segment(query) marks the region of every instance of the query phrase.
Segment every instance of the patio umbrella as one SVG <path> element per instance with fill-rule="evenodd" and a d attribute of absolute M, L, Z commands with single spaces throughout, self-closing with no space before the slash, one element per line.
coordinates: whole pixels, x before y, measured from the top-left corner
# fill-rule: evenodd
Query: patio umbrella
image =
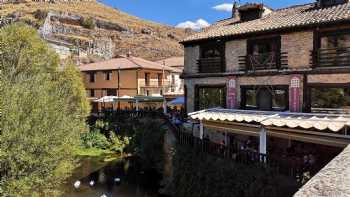
<path fill-rule="evenodd" d="M 184 105 L 185 103 L 185 98 L 183 97 L 179 97 L 169 102 L 168 105 Z"/>

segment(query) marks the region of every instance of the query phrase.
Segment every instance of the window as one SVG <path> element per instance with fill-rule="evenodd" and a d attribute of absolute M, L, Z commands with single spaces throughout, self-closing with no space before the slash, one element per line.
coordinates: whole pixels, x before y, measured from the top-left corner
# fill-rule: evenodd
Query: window
<path fill-rule="evenodd" d="M 241 100 L 241 108 L 251 110 L 278 111 L 284 111 L 288 109 L 289 101 L 288 95 L 289 91 L 288 86 L 273 86 L 269 87 L 265 86 L 248 86 L 244 87 L 244 85 L 241 90 L 242 99 Z"/>
<path fill-rule="evenodd" d="M 196 89 L 195 106 L 196 110 L 201 110 L 210 108 L 221 107 L 225 107 L 226 105 L 226 91 L 225 86 L 197 86 Z"/>
<path fill-rule="evenodd" d="M 347 0 L 319 0 L 320 4 L 322 7 L 326 7 L 335 5 L 342 4 L 347 2 Z"/>
<path fill-rule="evenodd" d="M 91 72 L 87 75 L 89 76 L 89 81 L 90 83 L 94 83 L 95 81 L 95 72 Z"/>
<path fill-rule="evenodd" d="M 324 49 L 331 48 L 348 47 L 350 47 L 350 34 L 337 34 L 339 35 L 333 34 L 329 34 L 331 35 L 326 35 L 321 37 L 321 48 L 326 48 Z"/>
<path fill-rule="evenodd" d="M 145 84 L 146 86 L 150 86 L 150 73 L 145 73 Z"/>
<path fill-rule="evenodd" d="M 117 96 L 117 90 L 115 89 L 108 89 L 106 90 L 107 96 Z"/>
<path fill-rule="evenodd" d="M 105 80 L 109 81 L 110 80 L 112 79 L 112 71 L 105 71 L 104 75 L 105 73 Z"/>
<path fill-rule="evenodd" d="M 159 73 L 157 74 L 158 82 L 158 86 L 162 86 L 162 82 L 163 78 L 161 73 Z"/>
<path fill-rule="evenodd" d="M 274 69 L 279 67 L 280 49 L 281 39 L 279 35 L 278 37 L 268 38 L 269 39 L 249 40 L 247 41 L 248 46 L 247 47 L 248 52 L 247 63 L 246 61 L 248 70 L 270 69 Z"/>
<path fill-rule="evenodd" d="M 95 90 L 94 89 L 90 89 L 90 95 L 88 96 L 92 97 L 95 97 Z"/>
<path fill-rule="evenodd" d="M 350 31 L 348 30 L 338 30 L 340 31 L 332 32 L 321 32 L 321 34 L 319 40 L 319 45 L 320 47 L 317 52 L 317 61 L 315 58 L 317 65 L 318 66 L 322 67 L 339 66 L 347 66 L 349 65 L 350 57 Z"/>
<path fill-rule="evenodd" d="M 171 84 L 174 85 L 175 85 L 175 75 L 171 75 Z"/>
<path fill-rule="evenodd" d="M 350 87 L 330 87 L 324 86 L 326 87 L 315 87 L 311 88 L 311 105 L 312 109 L 318 111 L 318 110 L 327 109 L 350 109 Z"/>
<path fill-rule="evenodd" d="M 201 46 L 200 51 L 200 58 L 198 62 L 199 66 L 199 72 L 202 73 L 218 73 L 225 72 L 225 58 L 224 54 L 225 48 L 225 44 L 220 41 L 216 41 L 218 42 L 214 42 L 206 44 Z"/>

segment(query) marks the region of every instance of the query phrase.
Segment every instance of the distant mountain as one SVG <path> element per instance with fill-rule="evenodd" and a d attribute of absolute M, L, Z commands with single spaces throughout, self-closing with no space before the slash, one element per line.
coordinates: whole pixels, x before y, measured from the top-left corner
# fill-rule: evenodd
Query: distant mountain
<path fill-rule="evenodd" d="M 48 2 L 14 1 L 0 0 L 0 26 L 17 21 L 22 21 L 37 28 L 45 39 L 59 52 L 62 58 L 73 55 L 87 62 L 92 61 L 96 61 L 102 58 L 107 59 L 119 55 L 125 54 L 131 52 L 133 56 L 137 56 L 151 60 L 158 60 L 174 56 L 183 56 L 183 48 L 178 42 L 191 33 L 193 31 L 181 29 L 144 20 L 127 14 L 118 10 L 94 1 L 52 1 Z"/>

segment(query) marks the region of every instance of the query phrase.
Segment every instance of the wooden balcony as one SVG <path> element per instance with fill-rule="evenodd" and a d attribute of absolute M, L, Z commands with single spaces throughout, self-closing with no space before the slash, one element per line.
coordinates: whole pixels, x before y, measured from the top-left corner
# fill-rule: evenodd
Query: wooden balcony
<path fill-rule="evenodd" d="M 325 48 L 312 51 L 311 52 L 311 60 L 310 64 L 315 68 L 316 67 L 321 67 L 319 68 L 326 67 L 349 67 L 350 65 L 350 47 L 341 47 L 337 48 Z"/>
<path fill-rule="evenodd" d="M 284 68 L 288 66 L 287 53 L 283 52 L 284 53 L 276 52 L 271 52 L 267 53 L 264 53 L 256 55 L 252 55 L 252 54 L 245 56 L 239 56 L 239 66 L 241 71 L 255 71 L 264 70 L 279 69 Z"/>
<path fill-rule="evenodd" d="M 209 58 L 200 58 L 197 63 L 198 64 L 199 72 L 200 73 L 218 73 L 225 72 L 225 65 L 224 58 L 220 57 L 211 57 Z"/>

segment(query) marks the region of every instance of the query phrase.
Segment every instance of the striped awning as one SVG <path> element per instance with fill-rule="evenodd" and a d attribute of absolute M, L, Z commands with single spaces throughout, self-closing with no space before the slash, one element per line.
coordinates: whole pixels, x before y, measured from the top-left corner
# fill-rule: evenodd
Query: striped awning
<path fill-rule="evenodd" d="M 264 126 L 284 127 L 293 128 L 300 128 L 308 130 L 320 130 L 318 131 L 329 130 L 334 132 L 338 132 L 345 128 L 350 127 L 350 115 L 338 114 L 325 114 L 303 113 L 280 112 L 260 111 L 239 110 L 227 109 L 216 108 L 190 113 L 189 116 L 193 119 L 197 120 L 238 122 L 253 123 L 260 124 Z"/>

